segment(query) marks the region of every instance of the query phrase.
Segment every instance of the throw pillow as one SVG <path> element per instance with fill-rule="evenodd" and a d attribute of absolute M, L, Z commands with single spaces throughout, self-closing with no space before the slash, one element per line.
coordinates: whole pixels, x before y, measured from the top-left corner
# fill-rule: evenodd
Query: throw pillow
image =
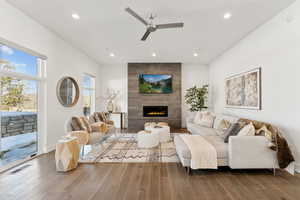
<path fill-rule="evenodd" d="M 271 142 L 273 142 L 274 141 L 272 132 L 267 129 L 266 125 L 263 126 L 263 127 L 258 130 L 257 130 L 256 134 L 259 134 L 257 135 L 262 134 Z"/>
<path fill-rule="evenodd" d="M 251 123 L 247 125 L 240 130 L 238 134 L 238 136 L 255 136 L 255 128 L 252 122 Z"/>
<path fill-rule="evenodd" d="M 92 128 L 88 121 L 89 120 L 85 117 L 81 117 L 82 122 L 86 129 L 88 133 L 91 133 L 92 132 Z"/>
<path fill-rule="evenodd" d="M 101 122 L 101 120 L 98 113 L 94 113 L 93 115 L 95 123 L 96 122 Z"/>
<path fill-rule="evenodd" d="M 197 112 L 194 118 L 194 121 L 192 121 L 196 124 L 199 124 L 202 116 L 201 117 L 201 112 Z"/>
<path fill-rule="evenodd" d="M 72 131 L 79 131 L 83 130 L 86 131 L 85 125 L 83 123 L 80 117 L 72 117 L 71 122 Z"/>
<path fill-rule="evenodd" d="M 100 113 L 102 121 L 101 119 L 101 121 L 106 122 L 107 121 L 107 117 L 105 112 L 102 112 Z"/>
<path fill-rule="evenodd" d="M 223 131 L 227 130 L 230 126 L 231 125 L 230 122 L 224 119 L 222 119 L 219 124 L 217 128 L 219 130 Z"/>
<path fill-rule="evenodd" d="M 217 135 L 220 137 L 224 140 L 226 136 L 226 130 L 224 131 L 216 129 L 215 130 Z"/>
<path fill-rule="evenodd" d="M 214 127 L 213 126 L 214 120 L 215 120 L 215 116 L 211 115 L 213 114 L 207 113 L 203 113 L 200 121 L 199 125 L 210 128 Z"/>
<path fill-rule="evenodd" d="M 224 140 L 225 143 L 228 143 L 230 135 L 231 136 L 236 136 L 238 134 L 242 127 L 241 126 L 239 123 L 235 123 L 233 124 L 227 129 L 225 134 L 226 136 Z"/>

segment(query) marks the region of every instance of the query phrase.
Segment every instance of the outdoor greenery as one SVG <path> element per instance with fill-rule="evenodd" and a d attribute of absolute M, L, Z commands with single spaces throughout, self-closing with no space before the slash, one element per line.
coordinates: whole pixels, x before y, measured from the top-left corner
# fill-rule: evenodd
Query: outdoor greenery
<path fill-rule="evenodd" d="M 17 110 L 17 111 L 21 111 L 23 105 L 26 100 L 26 98 L 24 94 L 25 85 L 23 84 L 21 80 L 15 79 L 11 77 L 1 77 L 0 80 L 0 96 L 1 94 L 0 101 L 1 104 L 0 109 L 3 110 L 9 110 L 13 108 Z M 8 70 L 14 69 L 14 66 L 10 65 L 10 63 L 4 60 L 0 60 L 0 63 L 1 69 Z"/>
<path fill-rule="evenodd" d="M 185 102 L 190 105 L 189 111 L 194 112 L 200 111 L 203 109 L 207 108 L 205 105 L 207 99 L 208 91 L 208 85 L 205 85 L 200 88 L 199 88 L 195 86 L 186 90 L 187 92 L 185 96 Z"/>

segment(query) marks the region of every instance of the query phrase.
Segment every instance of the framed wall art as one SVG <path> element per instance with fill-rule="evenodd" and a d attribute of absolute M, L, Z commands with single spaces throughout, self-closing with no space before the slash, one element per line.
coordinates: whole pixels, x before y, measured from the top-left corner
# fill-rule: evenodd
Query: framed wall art
<path fill-rule="evenodd" d="M 225 90 L 226 96 L 225 94 L 226 106 L 228 108 L 253 109 L 257 110 L 261 110 L 261 68 L 255 68 L 255 69 L 245 72 L 228 77 L 225 81 Z"/>

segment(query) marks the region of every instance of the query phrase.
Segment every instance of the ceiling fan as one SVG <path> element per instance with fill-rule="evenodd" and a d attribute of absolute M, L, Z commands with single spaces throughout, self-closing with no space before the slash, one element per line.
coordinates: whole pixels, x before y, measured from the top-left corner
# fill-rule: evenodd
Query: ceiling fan
<path fill-rule="evenodd" d="M 150 34 L 150 33 L 154 32 L 158 29 L 162 29 L 177 28 L 183 28 L 184 24 L 185 23 L 177 23 L 159 24 L 153 24 L 153 21 L 154 17 L 152 14 L 149 19 L 150 20 L 149 22 L 147 21 L 130 8 L 128 7 L 124 10 L 134 17 L 144 24 L 147 28 L 146 31 L 141 40 L 144 41 L 147 39 Z"/>

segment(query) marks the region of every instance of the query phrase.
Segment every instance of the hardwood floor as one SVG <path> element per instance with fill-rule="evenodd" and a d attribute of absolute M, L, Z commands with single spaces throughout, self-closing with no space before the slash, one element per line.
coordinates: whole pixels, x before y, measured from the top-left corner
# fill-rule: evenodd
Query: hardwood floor
<path fill-rule="evenodd" d="M 96 200 L 103 199 L 107 200 L 124 199 L 132 200 L 139 199 L 147 200 L 151 199 L 172 200 L 176 199 L 189 200 L 217 200 L 221 199 L 240 200 L 262 200 L 266 199 L 275 200 L 285 200 L 300 199 L 300 175 L 292 176 L 285 172 L 280 170 L 274 178 L 272 172 L 265 170 L 231 170 L 224 168 L 218 170 L 200 171 L 195 172 L 190 176 L 186 173 L 184 168 L 179 164 L 161 164 L 157 163 L 149 164 L 81 164 L 76 170 L 66 173 L 59 173 L 55 171 L 54 157 L 54 153 L 50 153 L 39 157 L 0 175 L 0 199 L 3 200 L 45 200 L 50 199 L 65 200 L 69 199 L 88 200 Z"/>

